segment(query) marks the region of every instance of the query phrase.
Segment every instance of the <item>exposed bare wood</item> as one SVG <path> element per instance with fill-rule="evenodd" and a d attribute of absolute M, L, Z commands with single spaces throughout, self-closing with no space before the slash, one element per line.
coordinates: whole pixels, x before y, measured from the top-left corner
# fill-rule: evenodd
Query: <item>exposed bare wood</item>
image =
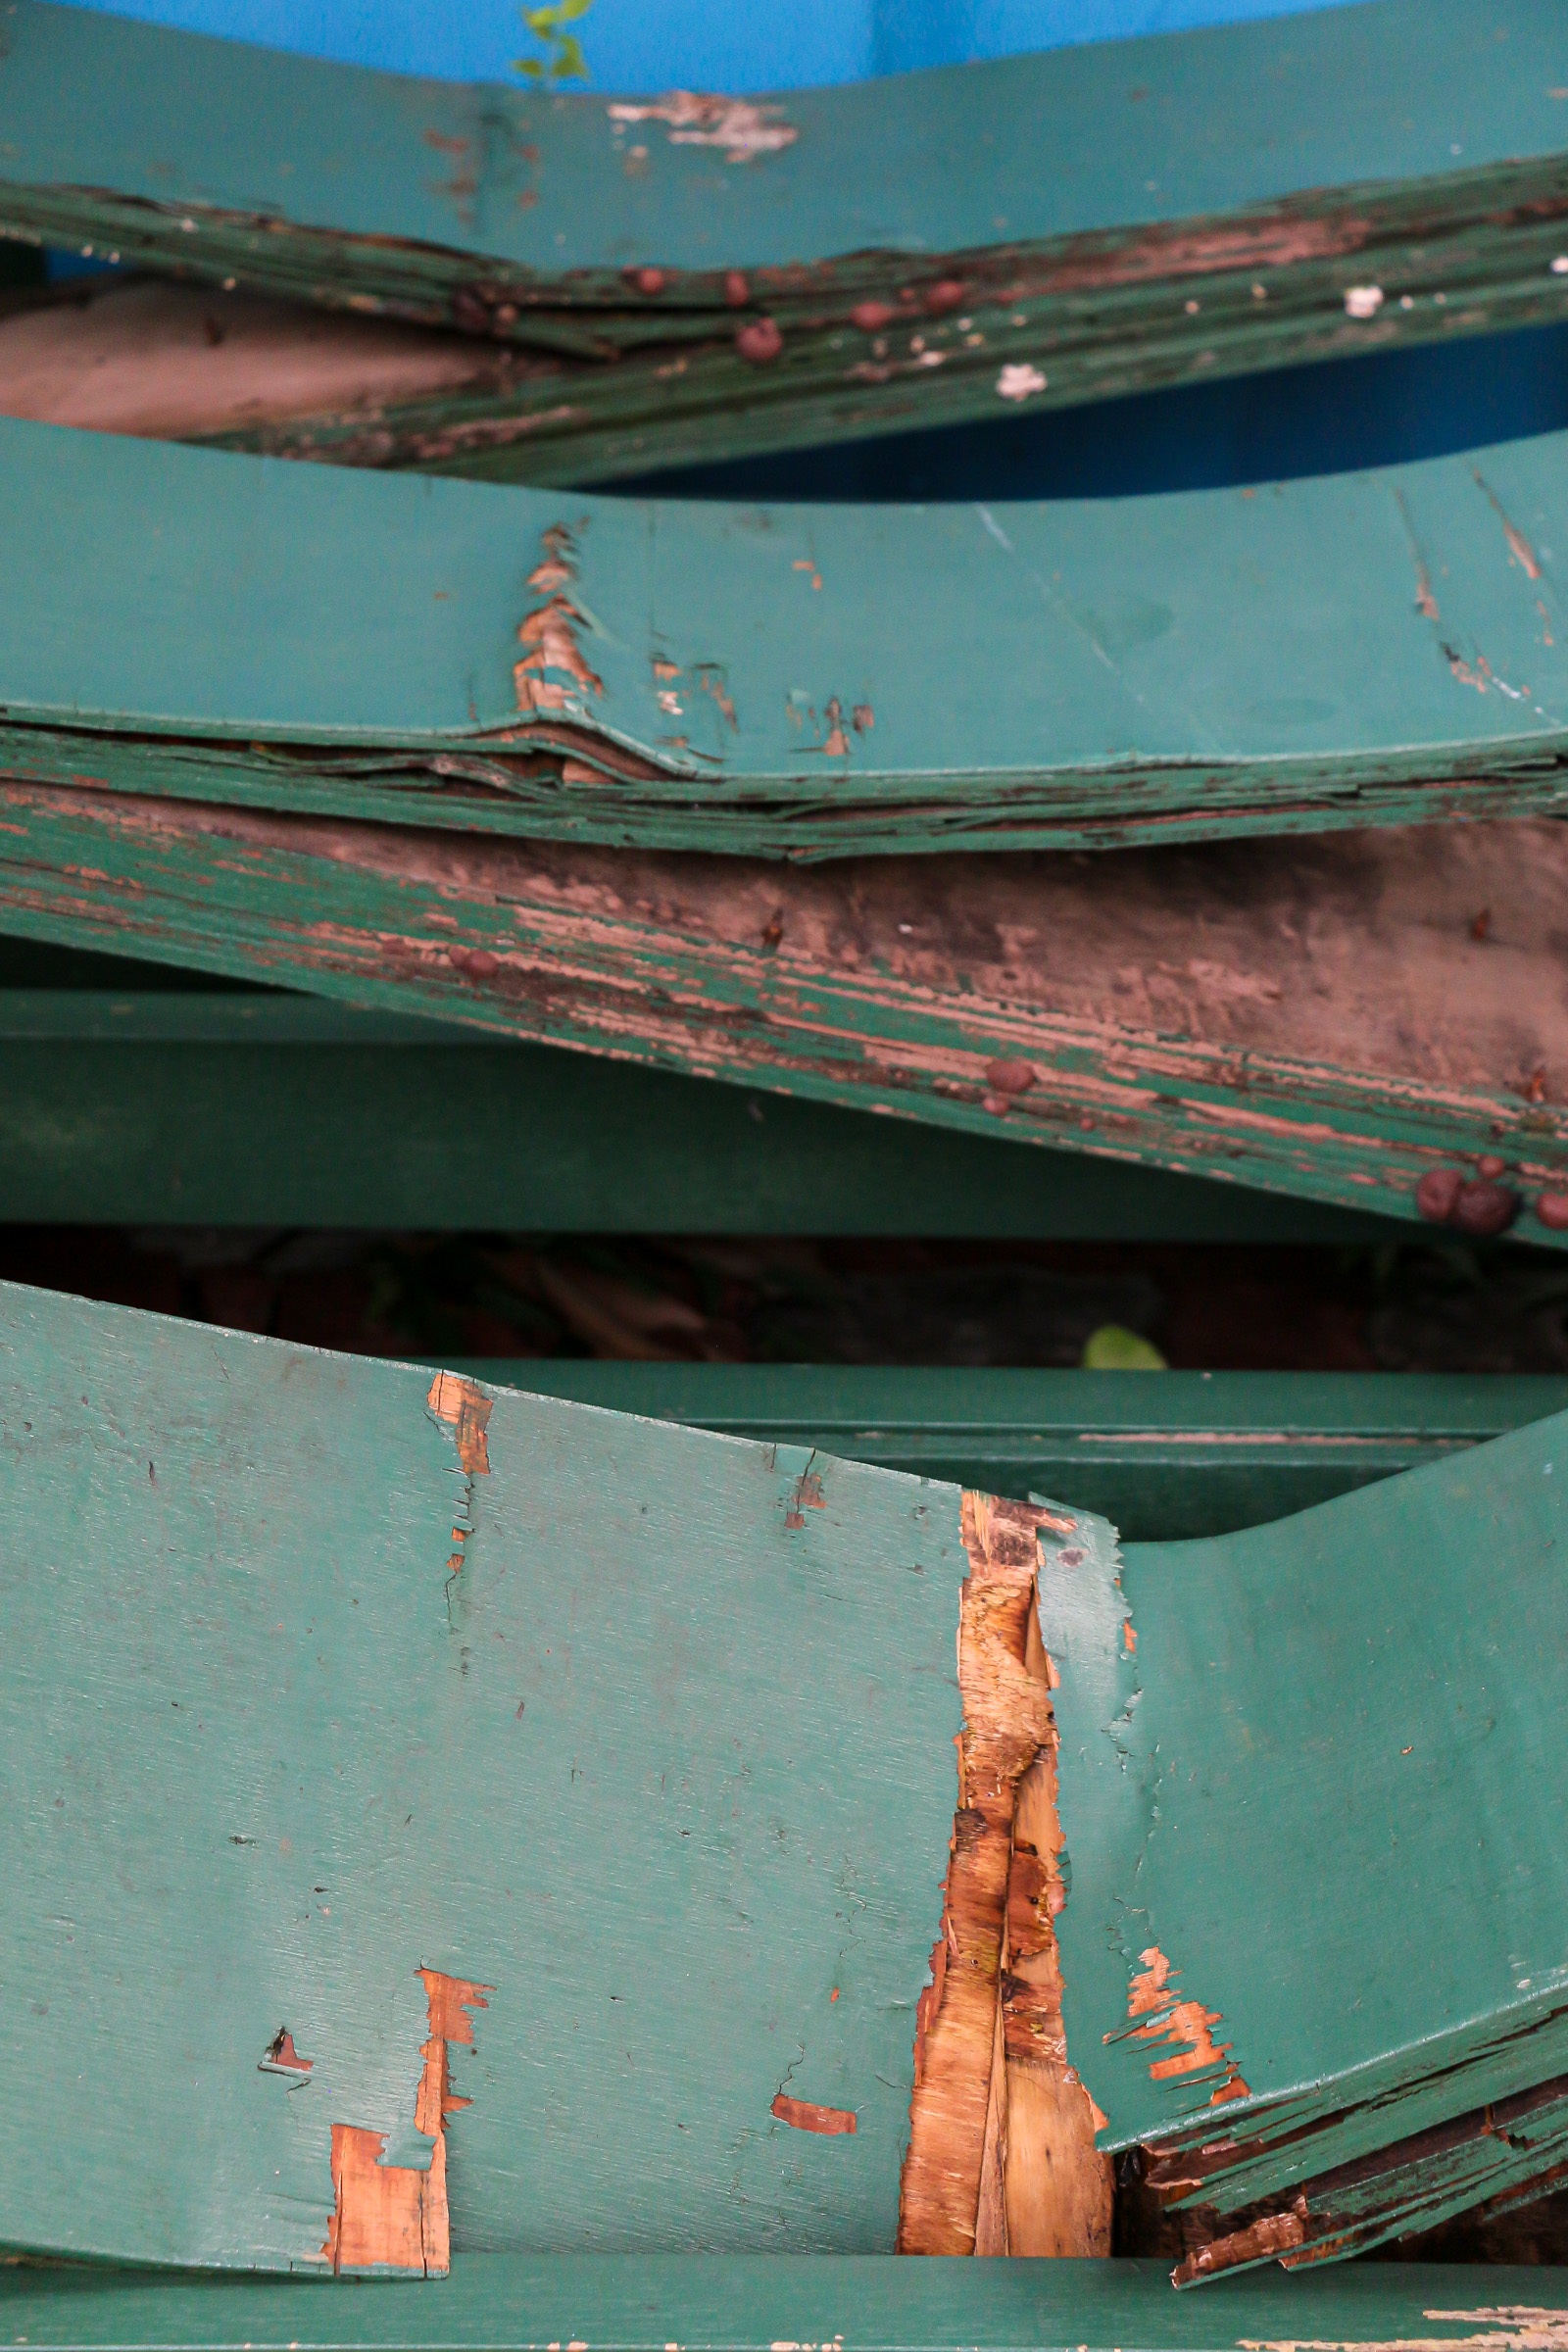
<path fill-rule="evenodd" d="M 416 2105 L 416 2128 L 435 2141 L 428 2170 L 384 2164 L 385 2133 L 335 2122 L 332 2128 L 331 2163 L 335 2204 L 322 2253 L 335 2271 L 393 2270 L 440 2276 L 450 2269 L 449 2214 L 446 2179 L 445 2122 L 449 2114 L 469 2104 L 451 2089 L 449 2044 L 471 2045 L 474 2037 L 467 2009 L 488 2006 L 484 1996 L 493 1989 L 426 1969 L 420 1971 L 428 1996 L 428 2036 L 421 2048 L 423 2066 Z"/>
<path fill-rule="evenodd" d="M 1017 1784 L 1051 1734 L 1049 1693 L 1024 1665 L 1037 1551 L 1033 1507 L 965 1493 L 961 1533 L 972 1570 L 962 1589 L 958 1661 L 965 1721 L 959 1743 L 959 1795 L 932 1984 L 921 2000 L 909 2144 L 903 2177 L 899 2247 L 905 2253 L 968 2254 L 976 2252 L 992 2098 L 1013 1807 Z M 995 2218 L 987 2221 L 986 2246 L 995 2251 Z M 995 2152 L 1001 2128 L 1000 2111 L 991 2135 Z"/>
<path fill-rule="evenodd" d="M 152 281 L 110 282 L 85 288 L 80 298 L 15 312 L 0 320 L 0 415 L 136 436 L 184 436 L 251 430 L 319 415 L 374 427 L 381 409 L 459 390 L 482 390 L 528 369 L 505 363 L 494 345 L 397 322 L 329 312 L 251 293 Z"/>

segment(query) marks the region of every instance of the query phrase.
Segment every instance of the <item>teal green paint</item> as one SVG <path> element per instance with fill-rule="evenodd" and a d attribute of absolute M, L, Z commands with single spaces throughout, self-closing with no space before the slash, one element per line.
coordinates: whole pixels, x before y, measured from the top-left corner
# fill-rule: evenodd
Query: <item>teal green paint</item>
<path fill-rule="evenodd" d="M 1129 1982 L 1156 1948 L 1169 1960 L 1181 1997 L 1202 2002 L 1248 2089 L 1222 2111 L 1238 2156 L 1204 2194 L 1225 2208 L 1282 2191 L 1562 2072 L 1564 1874 L 1556 1829 L 1568 1793 L 1556 1733 L 1556 1678 L 1564 1632 L 1558 1560 L 1566 1417 L 1560 1416 L 1279 1524 L 1199 1544 L 1117 1545 L 1102 1520 L 1047 1539 L 1041 1575 L 1041 1635 L 1059 1665 L 1060 1809 L 1071 1865 L 1070 1898 L 1059 1920 L 1069 2049 L 1109 2122 L 1104 2143 L 1213 2140 L 1219 2068 L 1158 2082 L 1150 2067 L 1184 2044 L 1127 2038 Z M 1474 2148 L 1465 2163 L 1418 2168 L 1419 2218 L 1435 2219 L 1509 2182 L 1510 2150 Z M 1369 2236 L 1392 2229 L 1387 2182 Z M 1511 2175 L 1540 2169 L 1539 2147 Z"/>
<path fill-rule="evenodd" d="M 17 538 L 0 595 L 0 754 L 14 776 L 262 808 L 607 843 L 812 858 L 870 851 L 1101 845 L 1549 810 L 1565 803 L 1568 634 L 1556 614 L 1563 450 L 1556 435 L 1371 474 L 1115 501 L 920 509 L 764 509 L 601 499 L 274 465 L 11 421 L 0 423 L 0 468 Z M 592 684 L 557 668 L 536 675 L 564 699 L 545 716 L 517 709 L 518 628 L 559 592 Z M 528 584 L 556 525 L 573 534 L 564 588 Z"/>
<path fill-rule="evenodd" d="M 113 188 L 162 210 L 206 206 L 480 255 L 544 276 L 650 263 L 682 272 L 888 250 L 913 256 L 1223 213 L 1310 189 L 1450 174 L 1457 143 L 1467 169 L 1563 153 L 1568 137 L 1549 92 L 1561 66 L 1554 11 L 1540 0 L 1501 0 L 1481 25 L 1460 0 L 1399 0 L 1302 19 L 1070 49 L 785 96 L 780 115 L 800 135 L 781 152 L 730 166 L 719 148 L 676 144 L 661 122 L 616 133 L 603 97 L 430 82 L 318 62 L 24 0 L 10 23 L 0 106 L 12 185 Z M 647 142 L 649 172 L 628 175 L 622 143 Z M 201 232 L 170 228 L 172 250 L 200 249 Z M 465 163 L 478 172 L 473 190 L 451 187 Z M 430 135 L 468 142 L 466 153 L 434 146 Z"/>
<path fill-rule="evenodd" d="M 1195 2297 L 1172 2294 L 1165 2266 L 1154 2262 L 657 2258 L 543 2261 L 473 2254 L 455 2257 L 451 2278 L 435 2289 L 327 2289 L 297 2282 L 139 2278 L 117 2272 L 23 2271 L 0 2275 L 0 2309 L 10 2335 L 62 2352 L 523 2352 L 576 2338 L 599 2352 L 663 2352 L 675 2340 L 688 2352 L 766 2352 L 779 2341 L 820 2343 L 842 2333 L 848 2352 L 948 2352 L 957 2343 L 992 2352 L 1236 2352 L 1243 2344 L 1326 2341 L 1370 2347 L 1428 2342 L 1505 2352 L 1521 2312 L 1545 2330 L 1559 2328 L 1568 2309 L 1568 2273 L 1548 2268 L 1380 2264 L 1287 2278 L 1277 2272 L 1247 2275 Z"/>
<path fill-rule="evenodd" d="M 6 1981 L 25 1989 L 0 2023 L 0 2075 L 20 2101 L 50 2085 L 50 2129 L 0 2187 L 0 2243 L 149 2262 L 281 2269 L 318 2266 L 330 2205 L 329 2124 L 385 2131 L 389 2157 L 419 2161 L 411 2120 L 425 2029 L 420 1964 L 495 1986 L 454 2070 L 466 2107 L 448 2127 L 454 2246 L 508 2251 L 876 2251 L 892 2246 L 912 2076 L 915 1999 L 925 1982 L 955 1801 L 956 1592 L 964 1570 L 956 1492 L 846 1462 L 502 1393 L 488 1422 L 489 1474 L 466 1477 L 425 1399 L 430 1375 L 8 1287 L 0 1319 L 6 1611 L 14 1667 L 1 1706 Z M 827 2139 L 774 2122 L 769 2103 L 786 2082 L 795 2097 L 856 2111 L 856 2134 Z M 315 2065 L 301 2087 L 257 2069 L 280 2025 Z M 808 1465 L 825 1499 L 787 1526 Z M 451 1577 L 454 1527 L 472 1529 Z"/>
<path fill-rule="evenodd" d="M 291 446 L 355 462 L 499 467 L 581 480 L 685 459 L 1002 413 L 1001 367 L 1032 365 L 1045 404 L 1561 316 L 1568 293 L 1549 273 L 1568 137 L 1549 93 L 1561 67 L 1546 0 L 1506 0 L 1480 24 L 1460 0 L 1394 0 L 1289 21 L 1078 47 L 771 99 L 750 126 L 784 142 L 747 157 L 713 125 L 616 119 L 605 97 L 416 81 L 27 2 L 13 17 L 0 92 L 1 221 L 10 233 L 340 305 L 482 329 L 555 359 L 563 371 L 490 400 L 430 404 L 400 416 L 315 418 Z M 765 315 L 781 322 L 785 351 L 771 366 L 749 366 L 732 347 L 737 326 Z M 858 300 L 893 301 L 907 287 L 916 297 L 892 337 L 853 323 Z M 1376 281 L 1389 298 L 1375 318 L 1348 316 L 1346 289 Z M 964 289 L 931 320 L 919 298 L 942 283 Z M 677 346 L 687 372 L 662 380 L 661 358 Z M 639 267 L 662 273 L 645 291 L 626 281 Z M 726 272 L 750 273 L 736 308 Z"/>

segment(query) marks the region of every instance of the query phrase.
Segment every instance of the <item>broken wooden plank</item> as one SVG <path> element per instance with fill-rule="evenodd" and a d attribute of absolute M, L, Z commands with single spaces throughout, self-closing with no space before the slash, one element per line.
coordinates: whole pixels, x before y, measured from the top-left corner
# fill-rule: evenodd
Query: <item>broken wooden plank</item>
<path fill-rule="evenodd" d="M 17 531 L 0 593 L 0 770 L 43 783 L 495 834 L 810 859 L 902 852 L 1097 847 L 1550 811 L 1568 805 L 1568 631 L 1555 616 L 1563 438 L 1551 436 L 1373 473 L 1176 495 L 989 508 L 765 509 L 605 499 L 334 472 L 0 422 L 0 469 Z"/>
<path fill-rule="evenodd" d="M 441 2271 L 446 2201 L 453 2244 L 519 2249 L 892 2250 L 913 2077 L 916 2004 L 926 1982 L 956 1798 L 953 1742 L 962 1719 L 953 1663 L 966 1563 L 957 1492 L 800 1451 L 669 1429 L 389 1364 L 337 1356 L 11 1289 L 0 1321 L 0 1414 L 10 1435 L 4 1582 L 13 1657 L 4 1712 L 9 1976 L 40 1988 L 0 2026 L 0 2075 L 55 2101 L 47 2146 L 0 2184 L 0 2236 L 9 2246 L 208 2268 Z"/>
<path fill-rule="evenodd" d="M 1561 1620 L 1555 1464 L 1568 1415 L 1285 1522 L 1194 1545 L 1129 1545 L 1076 1505 L 1011 1502 L 787 1446 L 704 1435 L 395 1364 L 341 1357 L 7 1286 L 0 1296 L 0 1406 L 7 1469 L 6 1909 L 16 1978 L 48 1989 L 0 2028 L 0 2080 L 54 2085 L 57 2131 L 0 2184 L 0 2236 L 18 2249 L 205 2268 L 444 2275 L 458 2249 L 648 2252 L 693 2235 L 711 2249 L 987 2251 L 987 2150 L 1005 2179 L 1005 2242 L 1092 2254 L 1108 2236 L 1094 2148 L 1143 2153 L 1153 2187 L 1219 2217 L 1176 2282 L 1273 2258 L 1319 2263 L 1555 2176 L 1568 2135 L 1559 1926 L 1568 1862 L 1543 1835 L 1565 1798 L 1550 1670 Z M 1077 2115 L 1021 2121 L 1033 2163 L 1014 2169 L 990 2129 L 999 2053 L 1010 2121 L 1015 2059 L 1052 2065 Z M 1323 1828 L 1354 1900 L 1324 1900 Z"/>
<path fill-rule="evenodd" d="M 0 785 L 0 926 L 17 935 L 309 988 L 347 1003 L 465 1020 L 497 1037 L 528 1038 L 761 1089 L 1172 1169 L 1484 1237 L 1513 1228 L 1555 1247 L 1568 1224 L 1568 1023 L 1556 950 L 1568 833 L 1550 821 L 1222 844 L 1101 859 L 881 858 L 803 869 L 417 833 L 16 782 Z"/>
<path fill-rule="evenodd" d="M 1568 1426 L 1560 1417 L 1290 1520 L 1202 1544 L 1117 1546 L 1113 1529 L 1067 1505 L 1043 1509 L 1040 1631 L 1054 1667 L 1060 1823 L 1071 1859 L 1070 1894 L 1057 1915 L 1068 2054 L 1108 2121 L 1099 2144 L 1152 2154 L 1150 2182 L 1174 2202 L 1211 2212 L 1206 2237 L 1174 2273 L 1181 2286 L 1255 2262 L 1332 2262 L 1506 2192 L 1537 2194 L 1568 2148 L 1560 1931 L 1564 1863 L 1544 1824 L 1564 1798 L 1543 1661 L 1560 1645 L 1558 1461 Z M 1298 1905 L 1286 1890 L 1298 1866 L 1313 1884 Z"/>
<path fill-rule="evenodd" d="M 465 398 L 323 402 L 242 423 L 215 415 L 208 429 L 291 454 L 581 482 L 686 461 L 989 415 L 1563 317 L 1568 290 L 1554 273 L 1568 186 L 1555 20 L 1544 0 L 1504 0 L 1481 25 L 1462 0 L 1393 0 L 1293 20 L 1088 46 L 756 101 L 681 91 L 632 100 L 428 82 L 319 63 L 22 0 L 0 84 L 0 223 L 9 232 L 343 310 L 457 328 L 515 348 L 532 363 Z"/>

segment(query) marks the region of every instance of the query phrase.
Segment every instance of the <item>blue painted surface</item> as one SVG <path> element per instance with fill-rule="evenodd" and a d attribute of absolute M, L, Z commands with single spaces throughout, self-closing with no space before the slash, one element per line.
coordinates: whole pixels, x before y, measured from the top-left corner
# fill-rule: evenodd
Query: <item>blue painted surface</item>
<path fill-rule="evenodd" d="M 1297 13 L 1285 0 L 755 0 L 745 9 L 715 0 L 595 0 L 587 19 L 577 25 L 595 87 L 638 91 L 681 85 L 754 90 L 829 83 L 1036 49 Z M 115 13 L 343 61 L 457 79 L 511 78 L 513 60 L 532 46 L 512 0 L 118 0 Z"/>

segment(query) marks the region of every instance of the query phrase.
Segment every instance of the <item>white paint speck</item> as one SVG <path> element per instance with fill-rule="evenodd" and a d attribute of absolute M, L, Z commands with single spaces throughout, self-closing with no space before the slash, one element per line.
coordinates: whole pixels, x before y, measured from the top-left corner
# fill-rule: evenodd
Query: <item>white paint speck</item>
<path fill-rule="evenodd" d="M 1005 400 L 1020 402 L 1048 388 L 1048 379 L 1037 368 L 1027 364 L 1010 364 L 1003 366 L 996 386 L 999 396 Z"/>
<path fill-rule="evenodd" d="M 1345 291 L 1344 304 L 1347 315 L 1354 319 L 1365 319 L 1373 318 L 1382 306 L 1385 299 L 1383 289 L 1376 285 L 1348 287 Z"/>
<path fill-rule="evenodd" d="M 1550 270 L 1553 274 L 1568 274 L 1568 255 L 1563 255 L 1554 258 L 1550 265 Z"/>

